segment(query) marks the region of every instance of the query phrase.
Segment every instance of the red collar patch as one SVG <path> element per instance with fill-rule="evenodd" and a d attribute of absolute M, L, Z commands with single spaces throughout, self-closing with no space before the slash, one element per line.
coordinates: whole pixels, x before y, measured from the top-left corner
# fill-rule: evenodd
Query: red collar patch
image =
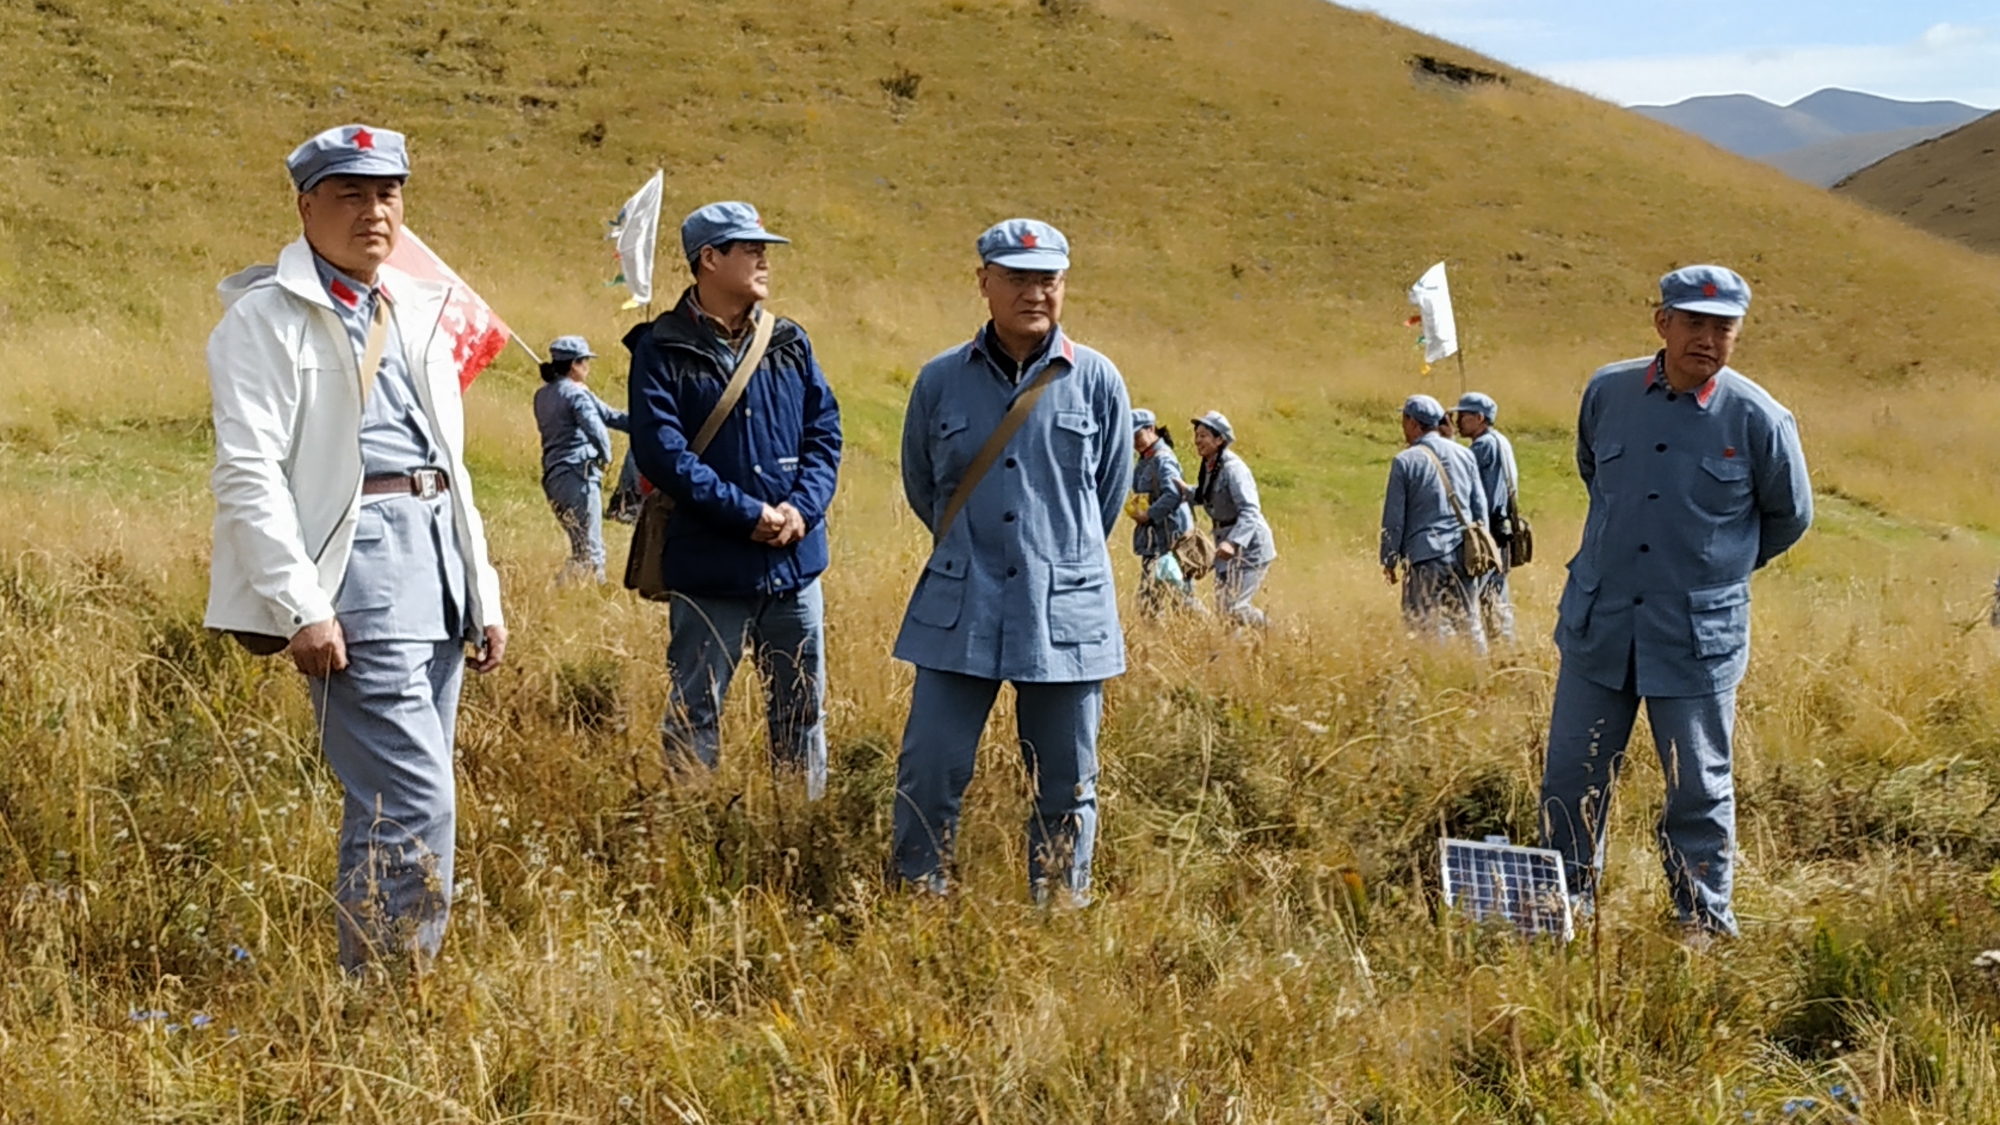
<path fill-rule="evenodd" d="M 329 283 L 329 291 L 334 298 L 350 309 L 358 308 L 359 294 L 341 280 L 336 278 Z"/>
<path fill-rule="evenodd" d="M 1699 405 L 1706 408 L 1716 392 L 1718 386 L 1717 377 L 1713 377 L 1695 391 L 1694 396 Z"/>

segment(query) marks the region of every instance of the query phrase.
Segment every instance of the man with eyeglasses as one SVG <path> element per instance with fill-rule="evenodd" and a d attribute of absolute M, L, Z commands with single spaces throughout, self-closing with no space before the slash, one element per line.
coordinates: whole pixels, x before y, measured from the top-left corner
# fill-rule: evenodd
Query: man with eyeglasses
<path fill-rule="evenodd" d="M 1020 749 L 1037 796 L 1027 823 L 1028 877 L 1037 902 L 1061 887 L 1074 905 L 1087 904 L 1096 828 L 1097 744 L 1105 680 L 1124 671 L 1125 659 L 1107 543 L 1130 488 L 1129 397 L 1119 371 L 1106 357 L 1069 339 L 1059 326 L 1070 247 L 1062 233 L 1043 221 L 1016 219 L 996 224 L 978 239 L 978 283 L 992 319 L 971 339 L 926 363 L 911 393 L 902 440 L 902 473 L 907 500 L 933 536 L 934 548 L 916 587 L 893 653 L 918 669 L 898 766 L 893 858 L 901 879 L 927 892 L 946 893 L 962 799 L 973 772 L 976 747 L 1002 682 L 1014 684 Z"/>
<path fill-rule="evenodd" d="M 672 310 L 630 331 L 629 420 L 633 453 L 645 478 L 672 498 L 662 570 L 670 590 L 668 661 L 671 699 L 661 726 L 665 764 L 675 775 L 699 777 L 719 764 L 721 711 L 747 641 L 764 683 L 770 760 L 773 767 L 803 777 L 808 798 L 819 799 L 826 786 L 824 611 L 819 577 L 829 564 L 826 518 L 836 486 L 842 443 L 838 404 L 802 326 L 764 310 L 770 284 L 768 246 L 789 241 L 765 230 L 754 206 L 734 201 L 709 204 L 688 215 L 680 230 L 692 281 Z M 735 402 L 724 401 L 740 364 L 749 369 Z"/>

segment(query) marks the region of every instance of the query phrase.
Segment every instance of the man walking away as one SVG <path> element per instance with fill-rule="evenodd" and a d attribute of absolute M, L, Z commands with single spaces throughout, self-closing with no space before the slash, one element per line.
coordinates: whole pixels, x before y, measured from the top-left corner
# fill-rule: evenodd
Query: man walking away
<path fill-rule="evenodd" d="M 663 574 L 673 594 L 669 612 L 670 703 L 662 723 L 663 751 L 671 773 L 718 763 L 722 707 L 747 640 L 764 682 L 772 765 L 804 773 L 809 798 L 823 795 L 827 769 L 823 608 L 819 577 L 829 564 L 826 517 L 835 489 L 842 443 L 838 405 L 802 327 L 761 307 L 769 293 L 768 245 L 789 241 L 763 230 L 757 211 L 747 203 L 722 201 L 694 211 L 681 226 L 682 247 L 694 280 L 673 309 L 624 336 L 632 355 L 629 410 L 632 448 L 642 473 L 675 502 L 667 527 Z M 748 371 L 732 402 L 725 399 L 742 364 Z"/>
<path fill-rule="evenodd" d="M 1727 365 L 1751 299 L 1749 286 L 1730 269 L 1694 266 L 1664 276 L 1652 324 L 1665 345 L 1655 356 L 1608 365 L 1595 374 L 1582 394 L 1575 455 L 1590 498 L 1586 526 L 1561 599 L 1555 638 L 1561 654 L 1541 797 L 1544 844 L 1565 856 L 1571 889 L 1588 902 L 1602 861 L 1606 819 L 1639 704 L 1645 701 L 1667 788 L 1657 830 L 1668 883 L 1684 929 L 1697 944 L 1738 931 L 1731 905 L 1735 832 L 1732 744 L 1736 692 L 1750 657 L 1750 574 L 1793 546 L 1812 522 L 1811 488 L 1794 417 L 1763 389 Z"/>
<path fill-rule="evenodd" d="M 963 798 L 973 773 L 977 744 L 1002 682 L 1014 684 L 1020 750 L 1037 795 L 1027 826 L 1028 878 L 1038 902 L 1059 886 L 1078 904 L 1087 902 L 1097 822 L 1097 747 L 1105 680 L 1124 671 L 1125 657 L 1107 540 L 1129 491 L 1131 407 L 1123 380 L 1108 358 L 1069 339 L 1060 328 L 1069 246 L 1061 232 L 1038 220 L 1000 222 L 980 237 L 978 282 L 992 317 L 973 339 L 933 358 L 917 376 L 901 440 L 903 484 L 911 508 L 933 535 L 934 548 L 912 596 L 893 654 L 917 667 L 899 763 L 894 821 L 894 864 L 904 881 L 944 894 Z"/>
<path fill-rule="evenodd" d="M 498 668 L 507 647 L 498 587 L 466 468 L 458 369 L 441 324 L 448 292 L 384 265 L 401 233 L 409 162 L 401 134 L 360 124 L 327 130 L 300 145 L 288 158 L 303 234 L 270 266 L 253 267 L 221 283 L 226 310 L 207 346 L 216 444 L 214 540 L 207 625 L 236 634 L 257 652 L 285 651 L 308 680 L 325 756 L 345 791 L 336 887 L 342 965 L 353 972 L 392 957 L 426 969 L 443 943 L 453 884 L 455 805 L 452 741 L 467 643 L 476 645 L 475 672 Z"/>
<path fill-rule="evenodd" d="M 1508 587 L 1508 551 L 1510 528 L 1505 516 L 1518 502 L 1518 469 L 1511 443 L 1497 428 L 1497 403 L 1489 396 L 1475 391 L 1463 394 L 1456 408 L 1456 432 L 1468 439 L 1488 502 L 1488 527 L 1500 549 L 1494 570 L 1475 581 L 1475 594 L 1485 633 L 1511 644 L 1514 640 L 1513 612 Z"/>
<path fill-rule="evenodd" d="M 1487 520 L 1487 501 L 1472 453 L 1437 433 L 1446 413 L 1437 399 L 1422 394 L 1409 397 L 1400 416 L 1406 448 L 1393 459 L 1387 485 L 1381 525 L 1380 562 L 1391 586 L 1402 580 L 1402 606 L 1409 629 L 1444 640 L 1465 633 L 1477 653 L 1486 653 L 1486 641 L 1478 613 L 1473 608 L 1473 580 L 1466 576 L 1462 556 L 1467 525 Z"/>

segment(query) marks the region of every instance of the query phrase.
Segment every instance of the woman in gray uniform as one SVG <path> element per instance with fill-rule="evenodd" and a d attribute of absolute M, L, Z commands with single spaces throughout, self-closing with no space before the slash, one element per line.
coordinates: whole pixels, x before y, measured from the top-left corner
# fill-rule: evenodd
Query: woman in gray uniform
<path fill-rule="evenodd" d="M 604 583 L 606 558 L 602 534 L 602 478 L 613 457 L 609 430 L 629 432 L 626 414 L 606 404 L 584 386 L 595 355 L 581 336 L 564 336 L 554 340 L 549 349 L 550 361 L 540 365 L 544 384 L 534 395 L 534 410 L 543 448 L 543 489 L 569 541 L 570 555 L 558 576 L 558 584 L 582 580 Z"/>
<path fill-rule="evenodd" d="M 1174 451 L 1170 433 L 1158 424 L 1156 415 L 1150 410 L 1136 409 L 1132 412 L 1133 442 L 1137 458 L 1133 479 L 1133 497 L 1127 509 L 1134 521 L 1133 548 L 1142 563 L 1139 592 L 1142 611 L 1155 615 L 1168 603 L 1193 609 L 1192 583 L 1185 577 L 1173 552 L 1174 545 L 1193 528 L 1193 517 L 1182 470 Z"/>
<path fill-rule="evenodd" d="M 1268 623 L 1265 614 L 1250 603 L 1277 555 L 1273 534 L 1261 511 L 1256 483 L 1248 465 L 1233 450 L 1233 429 L 1223 413 L 1211 411 L 1193 420 L 1194 440 L 1202 461 L 1194 499 L 1209 512 L 1216 542 L 1216 596 L 1218 612 L 1236 622 L 1261 628 Z"/>

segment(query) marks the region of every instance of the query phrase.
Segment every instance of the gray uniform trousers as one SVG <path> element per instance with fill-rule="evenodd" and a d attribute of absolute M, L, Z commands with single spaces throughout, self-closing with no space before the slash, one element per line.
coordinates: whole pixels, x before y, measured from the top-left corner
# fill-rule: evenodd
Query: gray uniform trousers
<path fill-rule="evenodd" d="M 1513 611 L 1508 584 L 1510 568 L 1504 561 L 1505 551 L 1503 547 L 1501 564 L 1492 572 L 1477 580 L 1476 595 L 1484 632 L 1488 638 L 1511 643 L 1515 640 Z"/>
<path fill-rule="evenodd" d="M 322 733 L 323 752 L 345 791 L 335 896 L 340 908 L 340 960 L 349 970 L 413 947 L 428 959 L 439 952 L 448 920 L 453 874 L 455 803 L 452 746 L 465 658 L 463 641 L 365 641 L 348 645 L 348 669 L 311 682 L 314 708 Z"/>
<path fill-rule="evenodd" d="M 570 554 L 558 580 L 570 580 L 592 575 L 599 584 L 605 581 L 606 553 L 603 538 L 603 518 L 600 468 L 595 463 L 581 462 L 555 466 L 545 470 L 542 481 L 544 492 L 568 539 Z"/>
<path fill-rule="evenodd" d="M 1046 895 L 1053 875 L 1079 904 L 1087 898 L 1097 825 L 1097 746 L 1103 699 L 1103 681 L 1061 683 L 1015 682 L 1018 734 L 1022 758 L 1036 789 L 1035 807 L 1026 820 L 1026 844 L 1029 884 L 1038 900 Z M 974 773 L 976 749 L 1002 681 L 918 667 L 898 768 L 893 847 L 895 864 L 903 880 L 943 890 L 965 791 Z"/>
<path fill-rule="evenodd" d="M 1486 636 L 1475 601 L 1478 581 L 1465 578 L 1458 561 L 1458 549 L 1448 556 L 1407 564 L 1402 585 L 1402 607 L 1407 625 L 1415 632 L 1431 634 L 1441 641 L 1462 633 L 1469 638 L 1475 651 L 1483 655 L 1487 650 Z"/>
<path fill-rule="evenodd" d="M 1248 565 L 1237 559 L 1216 560 L 1214 568 L 1217 612 L 1223 617 L 1239 624 L 1262 628 L 1268 624 L 1267 615 L 1251 603 L 1268 574 L 1271 564 Z"/>
<path fill-rule="evenodd" d="M 1736 688 L 1705 696 L 1644 698 L 1665 780 L 1665 800 L 1656 829 L 1666 874 L 1680 918 L 1709 930 L 1734 935 L 1738 927 L 1731 906 L 1735 843 L 1735 799 L 1731 767 Z M 1565 857 L 1571 892 L 1591 896 L 1603 861 L 1606 821 L 1615 782 L 1621 772 L 1641 697 L 1632 689 L 1637 679 L 1628 675 L 1624 689 L 1608 689 L 1572 669 L 1566 660 L 1558 676 L 1542 790 L 1543 843 Z"/>
<path fill-rule="evenodd" d="M 825 686 L 823 596 L 817 579 L 795 593 L 744 598 L 704 597 L 675 593 L 670 604 L 668 657 L 671 698 L 661 729 L 666 763 L 674 768 L 697 762 L 711 769 L 719 762 L 721 712 L 748 639 L 765 686 L 770 757 L 773 767 L 804 771 L 809 800 L 822 797 L 827 783 L 828 753 L 823 709 Z"/>

